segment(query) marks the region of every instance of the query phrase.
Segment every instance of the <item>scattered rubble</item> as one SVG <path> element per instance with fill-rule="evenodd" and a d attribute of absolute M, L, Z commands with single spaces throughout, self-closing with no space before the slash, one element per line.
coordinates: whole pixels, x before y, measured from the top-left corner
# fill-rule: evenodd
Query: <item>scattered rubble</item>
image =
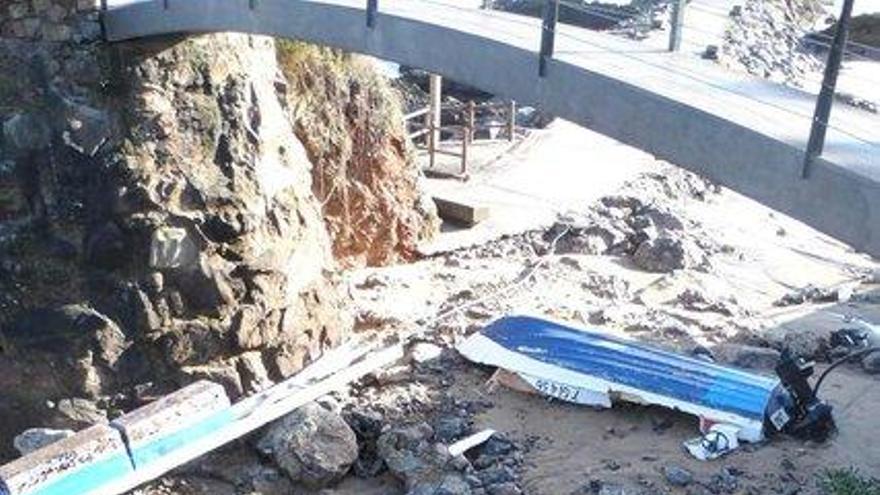
<path fill-rule="evenodd" d="M 408 494 L 428 495 L 435 492 L 459 495 L 471 495 L 470 486 L 464 474 L 469 462 L 462 458 L 453 458 L 448 452 L 445 444 L 431 442 L 435 431 L 424 422 L 407 427 L 395 428 L 381 435 L 377 442 L 377 451 L 390 471 L 404 483 Z"/>
<path fill-rule="evenodd" d="M 812 45 L 804 43 L 804 32 L 809 30 L 826 15 L 824 5 L 818 0 L 787 2 L 779 0 L 749 0 L 730 12 L 731 26 L 725 33 L 720 53 L 720 62 L 726 66 L 743 69 L 756 76 L 801 87 L 808 75 L 820 72 L 824 61 L 822 54 Z"/>
<path fill-rule="evenodd" d="M 802 304 L 807 302 L 820 303 L 836 302 L 841 300 L 842 291 L 838 289 L 820 288 L 811 285 L 788 293 L 773 304 L 776 306 L 788 306 Z M 844 302 L 849 297 L 843 297 Z"/>

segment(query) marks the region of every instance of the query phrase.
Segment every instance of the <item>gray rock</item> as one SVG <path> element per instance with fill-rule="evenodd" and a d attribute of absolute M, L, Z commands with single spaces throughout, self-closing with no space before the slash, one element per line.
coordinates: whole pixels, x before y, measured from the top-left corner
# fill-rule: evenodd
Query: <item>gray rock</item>
<path fill-rule="evenodd" d="M 723 343 L 713 348 L 713 354 L 715 358 L 722 362 L 745 368 L 766 369 L 773 369 L 780 358 L 780 352 L 776 349 L 752 346 L 734 343 Z"/>
<path fill-rule="evenodd" d="M 379 474 L 384 467 L 384 462 L 377 454 L 377 441 L 382 432 L 384 424 L 384 417 L 378 412 L 370 409 L 362 410 L 355 409 L 344 414 L 346 421 L 356 434 L 359 447 L 359 455 L 354 467 L 354 472 L 357 477 L 370 478 Z"/>
<path fill-rule="evenodd" d="M 809 302 L 821 303 L 832 302 L 836 302 L 840 300 L 840 295 L 838 289 L 816 287 L 812 285 L 795 290 L 785 295 L 777 301 L 773 302 L 775 306 L 788 306 L 801 304 Z"/>
<path fill-rule="evenodd" d="M 242 385 L 245 391 L 250 392 L 257 392 L 265 389 L 274 384 L 269 377 L 260 352 L 248 352 L 243 354 L 238 358 L 237 369 L 238 373 L 241 378 Z"/>
<path fill-rule="evenodd" d="M 504 436 L 496 433 L 496 434 L 489 438 L 480 448 L 480 452 L 484 455 L 496 457 L 500 456 L 504 456 L 509 454 L 517 449 L 516 445 Z"/>
<path fill-rule="evenodd" d="M 29 5 L 25 2 L 17 3 L 13 2 L 8 8 L 9 19 L 20 19 L 28 15 L 29 11 Z"/>
<path fill-rule="evenodd" d="M 487 491 L 491 495 L 520 495 L 524 492 L 514 483 L 510 482 L 489 486 Z"/>
<path fill-rule="evenodd" d="M 880 352 L 875 352 L 870 354 L 869 354 L 862 359 L 862 363 L 863 369 L 867 372 L 871 374 L 880 374 Z"/>
<path fill-rule="evenodd" d="M 676 269 L 686 268 L 687 264 L 685 249 L 681 240 L 665 236 L 661 236 L 653 240 L 646 240 L 640 244 L 633 255 L 633 261 L 635 265 L 642 269 L 650 272 L 665 273 L 669 273 Z"/>
<path fill-rule="evenodd" d="M 19 451 L 22 456 L 29 454 L 55 442 L 69 437 L 73 435 L 75 431 L 69 430 L 60 430 L 44 428 L 33 428 L 25 431 L 15 437 L 13 443 L 15 449 Z"/>
<path fill-rule="evenodd" d="M 409 427 L 393 429 L 381 435 L 376 445 L 379 455 L 385 462 L 390 472 L 405 483 L 408 495 L 428 495 L 443 493 L 453 495 L 471 495 L 471 488 L 462 470 L 468 463 L 462 458 L 452 458 L 444 444 L 434 444 L 430 440 L 433 434 L 432 428 L 423 422 Z"/>
<path fill-rule="evenodd" d="M 469 419 L 456 416 L 443 417 L 436 421 L 434 428 L 436 438 L 441 441 L 447 443 L 451 443 L 467 434 L 470 428 Z"/>
<path fill-rule="evenodd" d="M 664 475 L 668 483 L 674 486 L 684 487 L 690 485 L 694 479 L 693 474 L 687 470 L 678 466 L 670 465 L 663 468 Z"/>
<path fill-rule="evenodd" d="M 717 474 L 713 475 L 707 484 L 707 487 L 711 493 L 716 494 L 724 493 L 729 494 L 736 493 L 739 487 L 739 482 L 737 476 L 739 472 L 737 469 L 729 467 L 724 467 Z"/>
<path fill-rule="evenodd" d="M 30 113 L 15 115 L 4 122 L 3 127 L 4 142 L 21 151 L 31 151 L 44 149 L 48 148 L 51 142 L 51 129 L 44 119 L 35 115 Z"/>
<path fill-rule="evenodd" d="M 598 489 L 598 495 L 644 495 L 647 493 L 640 488 L 631 486 L 613 483 L 601 483 L 601 485 Z"/>
<path fill-rule="evenodd" d="M 109 139 L 110 129 L 110 120 L 106 112 L 87 106 L 67 101 L 65 107 L 65 127 L 62 133 L 62 138 L 67 145 L 81 153 L 90 156 L 95 155 L 102 145 Z M 57 35 L 65 39 L 70 38 L 69 32 Z"/>
<path fill-rule="evenodd" d="M 265 454 L 270 455 L 281 469 L 292 479 L 313 488 L 321 488 L 342 478 L 358 457 L 358 448 L 355 434 L 340 416 L 312 403 L 302 407 L 270 426 L 268 430 L 258 444 L 258 449 Z"/>
<path fill-rule="evenodd" d="M 93 425 L 107 423 L 107 412 L 99 408 L 95 402 L 81 398 L 71 398 L 60 400 L 55 407 L 55 413 L 50 423 L 54 428 L 65 429 L 81 430 Z"/>
<path fill-rule="evenodd" d="M 832 331 L 830 328 L 817 326 L 789 326 L 784 324 L 769 330 L 766 334 L 766 338 L 773 347 L 780 350 L 787 349 L 797 356 L 807 359 L 822 358 L 828 350 Z"/>
<path fill-rule="evenodd" d="M 481 481 L 484 486 L 490 486 L 504 483 L 513 482 L 516 478 L 515 474 L 511 468 L 506 466 L 494 466 L 479 472 L 476 475 Z"/>
<path fill-rule="evenodd" d="M 4 335 L 7 345 L 35 361 L 31 365 L 19 364 L 31 368 L 36 387 L 63 386 L 73 396 L 97 398 L 113 383 L 118 381 L 117 364 L 130 343 L 115 322 L 93 309 L 84 305 L 68 305 L 58 308 L 40 308 L 21 313 L 13 322 L 4 328 Z M 52 363 L 48 376 L 41 376 L 41 363 Z"/>

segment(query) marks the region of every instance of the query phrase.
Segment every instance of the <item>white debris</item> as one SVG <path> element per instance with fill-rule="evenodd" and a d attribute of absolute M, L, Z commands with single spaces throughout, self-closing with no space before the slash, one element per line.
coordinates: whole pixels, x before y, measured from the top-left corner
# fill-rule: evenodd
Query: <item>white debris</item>
<path fill-rule="evenodd" d="M 684 442 L 683 445 L 690 454 L 699 460 L 704 461 L 716 459 L 736 449 L 739 445 L 738 436 L 740 428 L 733 425 L 719 423 L 711 426 L 707 432 L 702 436 Z"/>
<path fill-rule="evenodd" d="M 490 429 L 486 429 L 462 439 L 448 447 L 448 451 L 453 457 L 464 454 L 468 450 L 484 443 L 495 434 L 495 431 Z"/>
<path fill-rule="evenodd" d="M 442 348 L 436 345 L 423 342 L 415 343 L 410 352 L 410 357 L 413 362 L 421 364 L 438 358 L 442 355 Z"/>

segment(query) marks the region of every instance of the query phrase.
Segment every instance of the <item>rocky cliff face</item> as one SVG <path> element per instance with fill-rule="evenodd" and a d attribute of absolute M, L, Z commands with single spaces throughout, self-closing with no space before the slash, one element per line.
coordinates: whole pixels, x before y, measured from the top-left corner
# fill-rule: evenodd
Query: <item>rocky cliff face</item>
<path fill-rule="evenodd" d="M 346 266 L 370 265 L 375 266 L 414 258 L 418 244 L 434 235 L 440 226 L 432 201 L 420 189 L 418 172 L 407 151 L 399 97 L 367 58 L 299 43 L 280 42 L 279 61 L 290 83 L 288 99 L 297 137 L 303 142 L 313 163 L 313 191 L 321 202 L 323 216 L 332 239 L 334 256 Z"/>
<path fill-rule="evenodd" d="M 10 435 L 40 423 L 77 427 L 147 399 L 162 389 L 204 377 L 219 381 L 234 395 L 263 387 L 268 380 L 287 376 L 340 340 L 350 326 L 318 200 L 313 193 L 310 156 L 320 156 L 318 144 L 310 141 L 308 154 L 290 125 L 288 104 L 296 101 L 277 65 L 273 39 L 227 34 L 108 47 L 102 44 L 94 5 L 84 0 L 24 0 L 0 4 L 0 124 L 0 346 L 0 441 L 5 449 Z M 402 225 L 392 234 L 399 242 Z"/>

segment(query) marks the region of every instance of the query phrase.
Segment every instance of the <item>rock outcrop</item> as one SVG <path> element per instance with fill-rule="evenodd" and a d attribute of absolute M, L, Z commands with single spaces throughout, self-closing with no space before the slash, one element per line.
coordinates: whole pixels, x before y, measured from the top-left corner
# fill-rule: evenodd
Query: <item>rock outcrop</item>
<path fill-rule="evenodd" d="M 294 42 L 279 42 L 279 60 L 289 82 L 288 99 L 297 137 L 303 142 L 313 163 L 313 191 L 321 202 L 323 216 L 333 243 L 333 251 L 336 259 L 348 266 L 380 265 L 414 259 L 418 243 L 430 238 L 438 231 L 439 221 L 433 203 L 420 188 L 419 174 L 407 149 L 399 97 L 367 58 Z"/>
<path fill-rule="evenodd" d="M 320 205 L 312 191 L 312 166 L 290 123 L 287 105 L 296 101 L 277 66 L 274 40 L 256 36 L 221 34 L 185 39 L 163 39 L 111 46 L 101 43 L 96 3 L 83 0 L 18 0 L 0 5 L 0 348 L 0 445 L 0 456 L 9 455 L 13 435 L 31 426 L 76 427 L 147 400 L 156 393 L 203 377 L 221 382 L 234 397 L 291 374 L 342 339 L 350 325 Z M 316 157 L 320 146 L 312 142 L 309 152 Z M 365 235 L 382 236 L 379 228 Z"/>

